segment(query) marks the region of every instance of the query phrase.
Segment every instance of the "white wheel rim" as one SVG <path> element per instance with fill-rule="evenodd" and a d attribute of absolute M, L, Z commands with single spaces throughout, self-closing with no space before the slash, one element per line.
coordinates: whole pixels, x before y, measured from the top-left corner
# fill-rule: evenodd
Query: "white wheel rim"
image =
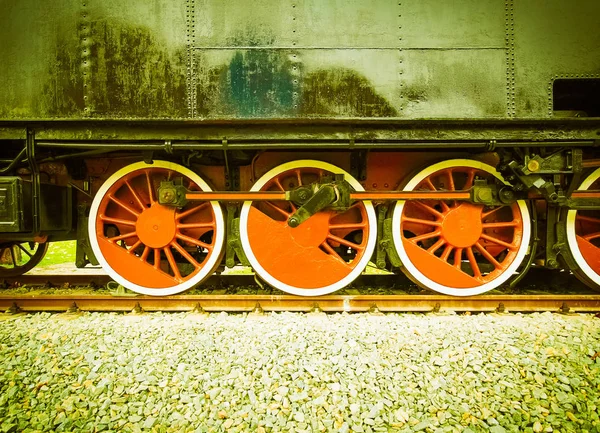
<path fill-rule="evenodd" d="M 124 287 L 141 294 L 159 296 L 171 295 L 185 291 L 200 283 L 212 273 L 220 258 L 224 239 L 224 220 L 222 211 L 218 202 L 211 202 L 211 206 L 214 213 L 216 223 L 214 249 L 202 267 L 196 275 L 178 285 L 166 288 L 152 288 L 141 286 L 128 280 L 115 271 L 103 256 L 96 235 L 96 220 L 98 216 L 98 210 L 105 194 L 116 182 L 128 173 L 145 168 L 162 168 L 178 172 L 192 180 L 202 191 L 212 191 L 205 181 L 195 173 L 187 168 L 177 164 L 166 161 L 155 161 L 151 164 L 139 162 L 123 167 L 108 178 L 97 192 L 92 203 L 89 216 L 88 231 L 91 247 L 97 259 L 109 276 Z"/>
<path fill-rule="evenodd" d="M 576 229 L 576 224 L 577 210 L 570 210 L 567 212 L 566 227 L 568 244 L 572 255 L 575 261 L 584 275 L 595 283 L 595 284 L 600 285 L 600 275 L 591 268 L 581 253 L 577 240 Z M 600 168 L 598 168 L 587 177 L 582 183 L 578 189 L 583 190 L 587 190 L 600 176 Z"/>
<path fill-rule="evenodd" d="M 481 294 L 494 289 L 506 282 L 517 270 L 527 253 L 531 232 L 531 225 L 528 208 L 524 200 L 518 200 L 517 203 L 522 216 L 523 226 L 523 238 L 515 258 L 502 274 L 493 280 L 473 288 L 459 288 L 442 285 L 425 276 L 411 261 L 403 246 L 401 229 L 401 218 L 406 201 L 402 200 L 396 203 L 393 213 L 392 232 L 395 247 L 400 257 L 403 267 L 416 282 L 422 286 L 436 291 L 440 293 L 455 296 L 471 296 Z M 420 172 L 410 180 L 404 188 L 405 191 L 411 191 L 424 179 L 435 172 L 452 167 L 466 167 L 473 168 L 488 172 L 504 183 L 508 184 L 496 170 L 490 165 L 477 161 L 465 159 L 455 159 L 433 164 Z"/>
<path fill-rule="evenodd" d="M 317 288 L 304 288 L 289 285 L 279 280 L 266 271 L 254 255 L 250 243 L 247 230 L 249 211 L 253 203 L 249 201 L 243 203 L 240 218 L 240 236 L 243 248 L 248 260 L 257 274 L 270 285 L 288 293 L 303 296 L 320 296 L 334 292 L 346 286 L 359 276 L 370 260 L 374 250 L 377 236 L 376 229 L 376 215 L 372 203 L 368 201 L 363 201 L 366 209 L 369 227 L 369 237 L 362 257 L 354 269 L 344 278 L 328 286 Z M 357 191 L 364 191 L 362 185 L 348 173 L 344 170 L 334 165 L 325 162 L 314 160 L 297 160 L 277 166 L 265 174 L 252 186 L 251 191 L 258 191 L 270 180 L 277 175 L 286 171 L 297 168 L 315 168 L 324 170 L 334 174 L 343 174 L 347 182 Z"/>

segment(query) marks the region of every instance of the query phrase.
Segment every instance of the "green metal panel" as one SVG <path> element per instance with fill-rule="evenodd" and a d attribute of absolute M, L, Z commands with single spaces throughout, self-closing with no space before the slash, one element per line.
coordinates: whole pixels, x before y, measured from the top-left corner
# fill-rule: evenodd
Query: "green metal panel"
<path fill-rule="evenodd" d="M 1 5 L 0 24 L 0 119 L 70 117 L 80 117 L 83 113 L 83 99 L 81 75 L 79 70 L 80 62 L 78 30 L 79 8 L 76 0 L 48 1 L 20 0 L 3 0 Z M 63 47 L 74 47 L 67 51 Z"/>
<path fill-rule="evenodd" d="M 86 20 L 83 25 L 89 26 L 89 54 L 84 70 L 86 74 L 86 108 L 90 116 L 115 118 L 128 117 L 159 118 L 184 118 L 188 115 L 186 37 L 186 15 L 185 2 L 166 0 L 85 0 Z"/>
<path fill-rule="evenodd" d="M 217 0 L 196 0 L 193 8 L 194 88 L 192 116 L 200 118 L 325 117 L 397 117 L 406 118 L 501 117 L 506 115 L 506 86 L 504 4 L 495 0 L 472 0 L 450 3 L 444 0 L 411 0 L 402 2 L 377 0 L 283 2 L 264 0 L 254 1 L 251 7 L 241 0 L 224 3 Z"/>
<path fill-rule="evenodd" d="M 187 117 L 188 103 L 186 93 L 186 45 L 185 6 L 183 2 L 128 0 L 124 1 L 84 0 L 39 1 L 35 0 L 4 0 L 0 17 L 0 80 L 4 83 L 0 88 L 0 119 L 110 117 L 114 118 L 131 117 Z"/>
<path fill-rule="evenodd" d="M 594 0 L 568 2 L 561 0 L 304 0 L 228 0 L 3 0 L 0 22 L 0 119 L 103 118 L 169 119 L 322 118 L 487 118 L 548 117 L 551 79 L 564 74 L 600 74 L 600 35 L 593 30 L 600 24 L 600 3 Z"/>
<path fill-rule="evenodd" d="M 600 77 L 600 0 L 516 0 L 514 9 L 515 85 L 516 116 L 522 118 L 552 116 L 552 81 L 556 78 L 565 77 Z"/>

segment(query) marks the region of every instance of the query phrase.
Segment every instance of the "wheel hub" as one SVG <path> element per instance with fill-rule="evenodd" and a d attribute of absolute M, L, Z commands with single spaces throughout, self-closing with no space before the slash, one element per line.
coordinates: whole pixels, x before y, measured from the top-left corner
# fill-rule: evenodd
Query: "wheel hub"
<path fill-rule="evenodd" d="M 136 231 L 139 238 L 142 243 L 152 248 L 163 248 L 170 244 L 175 237 L 176 233 L 175 208 L 160 205 L 156 201 L 151 207 L 144 210 L 140 215 L 136 223 Z"/>
<path fill-rule="evenodd" d="M 463 248 L 472 246 L 480 239 L 482 232 L 482 220 L 481 216 L 482 210 L 482 206 L 468 203 L 463 203 L 457 207 L 449 210 L 446 215 L 442 223 L 442 237 L 451 245 L 458 248 Z"/>

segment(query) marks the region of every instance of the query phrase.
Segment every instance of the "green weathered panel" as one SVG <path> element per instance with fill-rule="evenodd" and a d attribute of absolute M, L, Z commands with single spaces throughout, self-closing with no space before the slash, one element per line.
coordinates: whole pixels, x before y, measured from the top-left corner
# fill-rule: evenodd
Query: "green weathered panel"
<path fill-rule="evenodd" d="M 80 57 L 78 25 L 80 11 L 78 3 L 74 0 L 50 1 L 24 0 L 2 0 L 0 17 L 0 105 L 0 119 L 78 117 L 83 113 L 84 104 L 83 95 L 83 85 L 80 72 Z"/>
<path fill-rule="evenodd" d="M 503 49 L 505 45 L 505 0 L 409 0 L 393 2 L 399 8 L 402 43 L 404 49 L 416 48 L 420 49 L 435 48 L 486 48 L 490 47 Z"/>
<path fill-rule="evenodd" d="M 555 77 L 564 75 L 584 77 L 590 75 L 600 78 L 600 0 L 516 0 L 514 8 L 515 76 L 516 117 L 545 117 L 552 116 L 552 95 L 551 82 Z"/>
<path fill-rule="evenodd" d="M 84 68 L 86 75 L 86 106 L 91 117 L 185 118 L 188 114 L 187 81 L 186 20 L 186 7 L 184 1 L 158 0 L 86 0 L 88 15 L 84 25 L 89 27 L 89 46 L 88 65 Z"/>
<path fill-rule="evenodd" d="M 398 107 L 400 103 L 398 74 L 399 64 L 396 51 L 381 50 L 309 49 L 290 50 L 278 49 L 244 49 L 224 50 L 197 50 L 195 60 L 197 65 L 196 84 L 196 112 L 198 117 L 205 118 L 231 117 L 236 118 L 338 117 L 394 117 L 398 115 Z"/>
<path fill-rule="evenodd" d="M 402 85 L 399 90 L 402 97 L 402 117 L 413 118 L 498 118 L 506 116 L 506 95 L 505 50 L 473 49 L 471 50 L 412 50 L 403 52 Z"/>
<path fill-rule="evenodd" d="M 4 0 L 0 17 L 0 81 L 0 118 L 11 119 L 43 118 L 128 117 L 187 117 L 188 105 L 186 90 L 186 39 L 185 2 L 126 0 L 122 1 L 82 0 L 41 1 L 37 0 Z"/>

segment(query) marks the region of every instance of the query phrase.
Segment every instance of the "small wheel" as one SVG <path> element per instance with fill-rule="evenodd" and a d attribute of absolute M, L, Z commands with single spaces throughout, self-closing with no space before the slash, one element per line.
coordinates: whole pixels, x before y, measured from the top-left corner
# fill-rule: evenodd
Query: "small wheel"
<path fill-rule="evenodd" d="M 150 165 L 143 162 L 131 164 L 114 173 L 100 188 L 92 203 L 89 219 L 89 235 L 92 248 L 99 261 L 110 276 L 125 287 L 139 293 L 158 296 L 175 294 L 191 288 L 210 276 L 222 257 L 224 234 L 224 220 L 220 205 L 216 202 L 190 202 L 182 209 L 160 205 L 156 199 L 155 192 L 161 181 L 182 177 L 185 186 L 191 190 L 210 191 L 209 187 L 197 174 L 182 166 L 167 161 L 155 161 Z"/>
<path fill-rule="evenodd" d="M 257 274 L 272 286 L 288 293 L 304 296 L 316 296 L 331 293 L 346 286 L 362 272 L 371 258 L 376 242 L 376 214 L 370 201 L 356 202 L 345 213 L 327 209 L 317 213 L 296 228 L 288 227 L 287 220 L 297 208 L 293 203 L 285 201 L 266 202 L 244 202 L 240 218 L 240 235 L 245 254 Z M 355 190 L 364 190 L 359 182 L 342 169 L 331 164 L 314 160 L 299 160 L 280 165 L 262 176 L 250 190 L 255 191 L 283 191 L 320 181 L 325 174 L 342 174 Z"/>
<path fill-rule="evenodd" d="M 499 287 L 515 273 L 526 255 L 530 239 L 531 225 L 529 214 L 525 201 L 520 200 L 509 206 L 486 207 L 465 202 L 430 200 L 397 201 L 393 213 L 393 235 L 394 243 L 403 264 L 403 271 L 419 285 L 448 295 L 465 296 L 480 294 Z M 472 187 L 476 177 L 502 182 L 502 178 L 492 166 L 476 161 L 460 159 L 437 163 L 420 172 L 406 185 L 405 190 L 432 190 L 445 191 L 466 190 Z"/>
<path fill-rule="evenodd" d="M 48 249 L 49 243 L 27 242 L 2 242 L 0 245 L 0 258 L 2 258 L 2 262 L 0 265 L 0 278 L 19 276 L 34 268 L 44 257 Z"/>
<path fill-rule="evenodd" d="M 570 210 L 567 212 L 566 225 L 566 231 L 569 248 L 572 255 L 579 268 L 573 271 L 576 276 L 585 283 L 596 290 L 600 290 L 600 212 L 593 210 Z M 600 168 L 594 171 L 584 180 L 579 188 L 581 190 L 600 190 Z"/>

